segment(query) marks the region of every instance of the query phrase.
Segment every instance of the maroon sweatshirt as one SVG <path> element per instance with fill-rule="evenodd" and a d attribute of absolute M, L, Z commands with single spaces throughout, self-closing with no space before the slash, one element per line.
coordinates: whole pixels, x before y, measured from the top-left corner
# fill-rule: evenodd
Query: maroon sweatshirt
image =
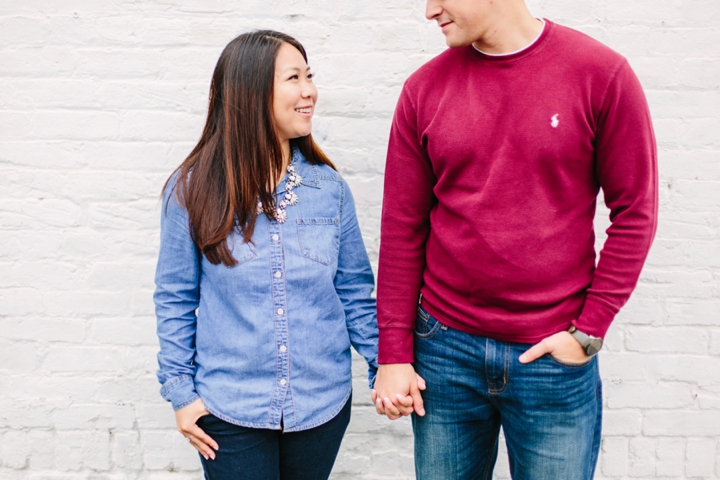
<path fill-rule="evenodd" d="M 623 57 L 582 33 L 548 22 L 537 42 L 519 53 L 499 57 L 485 55 L 471 47 L 448 49 L 415 72 L 405 83 L 395 111 L 386 165 L 377 296 L 380 337 L 379 363 L 408 363 L 413 361 L 413 331 L 420 292 L 423 307 L 442 322 L 457 330 L 511 342 L 535 343 L 572 325 L 589 335 L 603 337 L 617 312 L 626 302 L 636 284 L 657 226 L 657 166 L 655 141 L 646 100 L 638 80 Z M 593 222 L 600 187 L 610 212 L 611 227 L 596 267 Z"/>

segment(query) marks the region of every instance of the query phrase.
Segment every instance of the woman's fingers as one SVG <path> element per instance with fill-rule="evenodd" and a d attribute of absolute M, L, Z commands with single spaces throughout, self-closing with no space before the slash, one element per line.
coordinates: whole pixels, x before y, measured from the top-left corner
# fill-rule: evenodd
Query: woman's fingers
<path fill-rule="evenodd" d="M 371 397 L 376 409 L 376 413 L 380 415 L 385 415 L 385 411 L 382 400 L 378 395 L 376 391 L 372 389 Z"/>
<path fill-rule="evenodd" d="M 376 412 L 381 415 L 387 415 L 389 419 L 393 420 L 403 416 L 408 416 L 414 411 L 420 410 L 419 414 L 424 416 L 424 411 L 422 408 L 422 401 L 418 391 L 416 396 L 420 397 L 419 406 L 413 405 L 419 401 L 410 395 L 403 396 L 400 394 L 396 394 L 396 399 L 394 402 L 388 398 L 380 398 L 374 389 L 371 394 L 371 398 L 376 408 Z M 422 387 L 424 390 L 424 381 Z"/>
<path fill-rule="evenodd" d="M 389 398 L 385 397 L 382 401 L 387 417 L 391 420 L 394 420 L 401 417 L 402 415 L 398 409 Z"/>
<path fill-rule="evenodd" d="M 215 459 L 216 455 L 215 451 L 219 449 L 218 444 L 197 425 L 193 425 L 189 430 L 183 433 L 189 441 L 200 453 L 206 460 Z"/>
<path fill-rule="evenodd" d="M 219 450 L 219 446 L 217 442 L 213 439 L 203 430 L 195 424 L 192 430 L 192 435 L 199 439 L 210 447 L 215 451 Z"/>

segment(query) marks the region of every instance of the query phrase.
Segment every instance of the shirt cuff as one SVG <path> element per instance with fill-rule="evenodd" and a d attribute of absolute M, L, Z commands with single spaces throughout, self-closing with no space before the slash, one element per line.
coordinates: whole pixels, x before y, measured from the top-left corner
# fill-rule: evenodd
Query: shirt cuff
<path fill-rule="evenodd" d="M 370 368 L 368 374 L 368 384 L 370 389 L 373 389 L 376 377 L 377 369 L 375 368 Z"/>
<path fill-rule="evenodd" d="M 413 329 L 391 328 L 379 328 L 379 335 L 378 364 L 390 364 L 413 363 L 414 359 L 413 342 Z"/>
<path fill-rule="evenodd" d="M 176 411 L 186 406 L 200 398 L 195 389 L 193 377 L 186 375 L 182 375 L 173 378 L 165 382 L 160 391 L 161 396 L 167 401 L 171 402 L 174 411 Z"/>

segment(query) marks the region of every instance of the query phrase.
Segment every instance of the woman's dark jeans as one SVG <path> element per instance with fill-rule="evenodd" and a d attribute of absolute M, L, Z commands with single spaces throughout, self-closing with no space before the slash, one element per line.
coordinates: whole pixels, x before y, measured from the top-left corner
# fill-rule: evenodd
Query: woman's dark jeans
<path fill-rule="evenodd" d="M 324 480 L 328 478 L 336 458 L 344 434 L 350 420 L 351 402 L 349 398 L 342 410 L 330 421 L 312 429 L 296 432 L 286 433 L 276 430 L 248 428 L 231 424 L 211 415 L 201 417 L 197 422 L 198 426 L 217 442 L 219 446 L 215 460 L 206 460 L 200 456 L 207 480 Z"/>

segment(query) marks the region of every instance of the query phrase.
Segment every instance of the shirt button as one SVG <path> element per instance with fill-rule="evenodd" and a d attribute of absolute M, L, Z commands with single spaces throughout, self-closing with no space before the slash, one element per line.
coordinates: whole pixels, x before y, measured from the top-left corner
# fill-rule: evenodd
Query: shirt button
<path fill-rule="evenodd" d="M 277 278 L 281 278 L 282 274 L 280 271 L 276 271 L 275 273 L 275 277 Z"/>
<path fill-rule="evenodd" d="M 285 379 L 284 378 L 280 380 L 280 384 L 283 386 L 287 385 L 285 384 L 287 383 Z"/>
<path fill-rule="evenodd" d="M 279 240 L 279 236 L 277 234 L 273 234 L 272 236 L 272 240 L 275 242 L 277 242 Z"/>
<path fill-rule="evenodd" d="M 285 311 L 281 308 L 277 308 L 279 309 L 277 311 L 278 315 L 282 315 L 284 312 Z"/>
<path fill-rule="evenodd" d="M 285 345 L 281 345 L 280 347 L 280 351 L 282 352 L 286 352 L 287 349 Z"/>

